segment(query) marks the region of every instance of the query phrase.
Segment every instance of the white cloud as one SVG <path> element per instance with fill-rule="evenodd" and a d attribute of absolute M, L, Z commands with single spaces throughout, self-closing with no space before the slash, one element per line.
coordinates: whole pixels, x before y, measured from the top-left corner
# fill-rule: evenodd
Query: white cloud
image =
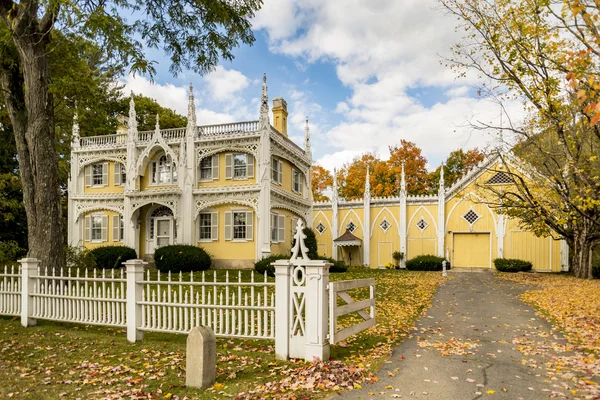
<path fill-rule="evenodd" d="M 215 70 L 206 75 L 203 79 L 207 86 L 211 100 L 219 102 L 233 102 L 239 99 L 240 93 L 249 86 L 250 81 L 247 77 L 237 70 L 228 70 L 220 65 L 215 68 Z"/>

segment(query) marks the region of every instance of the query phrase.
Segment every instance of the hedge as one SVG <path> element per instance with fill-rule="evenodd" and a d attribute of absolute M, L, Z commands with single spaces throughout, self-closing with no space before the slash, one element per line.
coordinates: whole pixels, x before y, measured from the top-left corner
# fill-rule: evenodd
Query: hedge
<path fill-rule="evenodd" d="M 169 245 L 157 248 L 154 254 L 154 261 L 158 270 L 162 272 L 182 272 L 203 271 L 209 269 L 211 265 L 211 257 L 205 250 L 200 247 L 189 245 Z"/>
<path fill-rule="evenodd" d="M 433 255 L 422 255 L 414 257 L 406 262 L 406 269 L 416 271 L 442 271 L 443 268 L 442 263 L 445 259 L 444 257 L 440 257 Z M 446 270 L 451 268 L 450 262 L 446 260 Z"/>
<path fill-rule="evenodd" d="M 266 272 L 268 276 L 275 277 L 275 272 L 274 267 L 270 264 L 277 260 L 284 259 L 289 259 L 290 255 L 279 254 L 275 254 L 264 258 L 256 262 L 254 269 L 257 273 L 263 274 Z M 346 272 L 348 268 L 344 262 L 340 260 L 336 261 L 331 258 L 324 257 L 319 255 L 317 259 L 322 260 L 326 260 L 332 264 L 329 269 L 329 273 L 335 273 Z"/>
<path fill-rule="evenodd" d="M 504 272 L 513 272 L 530 271 L 532 268 L 532 263 L 528 261 L 517 259 L 512 259 L 498 258 L 494 260 L 494 264 L 497 270 Z"/>
<path fill-rule="evenodd" d="M 96 268 L 107 269 L 119 268 L 123 266 L 122 263 L 131 259 L 137 258 L 137 255 L 134 249 L 126 246 L 104 246 L 95 248 L 89 251 L 88 255 L 93 258 Z"/>

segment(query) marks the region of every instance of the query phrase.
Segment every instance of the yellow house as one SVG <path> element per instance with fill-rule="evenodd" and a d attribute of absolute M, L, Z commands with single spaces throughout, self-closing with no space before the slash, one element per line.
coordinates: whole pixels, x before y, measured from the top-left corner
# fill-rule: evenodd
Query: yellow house
<path fill-rule="evenodd" d="M 287 104 L 281 97 L 273 100 L 274 127 L 269 122 L 266 76 L 263 84 L 259 120 L 218 125 L 198 126 L 196 122 L 194 98 L 190 87 L 187 128 L 161 129 L 158 117 L 154 131 L 137 131 L 135 103 L 131 98 L 128 127 L 121 127 L 115 135 L 80 137 L 77 119 L 74 124 L 69 186 L 68 237 L 70 245 L 83 245 L 88 248 L 117 244 L 123 244 L 134 248 L 140 257 L 150 257 L 158 247 L 174 243 L 200 245 L 212 255 L 215 267 L 251 268 L 256 260 L 272 253 L 290 253 L 293 228 L 298 217 L 311 224 L 312 193 L 309 186 L 312 161 L 308 123 L 306 128 L 304 148 L 299 147 L 287 137 Z"/>
<path fill-rule="evenodd" d="M 391 262 L 393 251 L 403 252 L 406 260 L 422 254 L 446 256 L 455 268 L 491 268 L 493 259 L 499 257 L 531 260 L 535 270 L 556 271 L 567 269 L 568 249 L 564 242 L 538 237 L 520 228 L 518 222 L 497 213 L 483 202 L 485 185 L 504 185 L 509 183 L 498 158 L 488 159 L 451 188 L 444 188 L 443 175 L 438 194 L 430 196 L 407 196 L 403 171 L 400 195 L 388 198 L 371 197 L 367 182 L 363 200 L 338 199 L 336 182 L 332 201 L 313 203 L 310 173 L 312 162 L 308 122 L 306 126 L 303 149 L 287 137 L 287 103 L 281 97 L 273 100 L 274 127 L 269 122 L 266 76 L 262 88 L 259 120 L 218 125 L 197 126 L 194 99 L 190 86 L 187 127 L 162 130 L 157 116 L 156 128 L 151 131 L 137 131 L 135 105 L 132 97 L 127 128 L 123 123 L 115 135 L 80 137 L 77 119 L 74 124 L 69 185 L 68 238 L 70 244 L 92 247 L 121 244 L 134 248 L 140 257 L 151 257 L 157 247 L 175 243 L 200 245 L 212 255 L 215 267 L 251 268 L 256 260 L 271 254 L 289 254 L 296 220 L 301 219 L 316 231 L 319 254 L 374 268 L 382 267 Z"/>
<path fill-rule="evenodd" d="M 438 194 L 429 196 L 407 196 L 404 171 L 401 178 L 401 188 L 399 196 L 386 198 L 371 197 L 367 175 L 364 198 L 360 200 L 350 200 L 338 199 L 335 178 L 332 201 L 313 203 L 313 225 L 319 244 L 319 253 L 354 264 L 368 265 L 373 268 L 382 267 L 392 261 L 392 252 L 397 251 L 403 252 L 406 260 L 425 254 L 430 254 L 447 257 L 453 268 L 493 268 L 493 258 L 516 258 L 531 261 L 535 271 L 559 271 L 568 270 L 568 248 L 565 242 L 548 237 L 536 237 L 533 233 L 520 228 L 519 221 L 498 213 L 486 204 L 487 186 L 498 186 L 512 184 L 509 176 L 505 174 L 499 157 L 490 157 L 449 189 L 444 188 L 443 170 Z"/>

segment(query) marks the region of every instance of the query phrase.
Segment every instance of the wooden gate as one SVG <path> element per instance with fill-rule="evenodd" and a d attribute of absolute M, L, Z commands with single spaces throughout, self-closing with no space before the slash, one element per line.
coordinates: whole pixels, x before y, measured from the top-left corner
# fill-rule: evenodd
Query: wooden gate
<path fill-rule="evenodd" d="M 365 279 L 330 282 L 329 288 L 330 296 L 330 344 L 334 344 L 371 327 L 376 325 L 375 312 L 375 279 Z M 364 321 L 337 331 L 337 321 L 339 317 L 349 314 L 355 312 L 364 319 Z M 354 289 L 364 288 L 369 286 L 369 298 L 363 300 L 355 301 L 347 292 Z M 338 306 L 337 301 L 339 296 L 346 304 Z M 368 313 L 364 310 L 367 308 L 371 309 Z"/>

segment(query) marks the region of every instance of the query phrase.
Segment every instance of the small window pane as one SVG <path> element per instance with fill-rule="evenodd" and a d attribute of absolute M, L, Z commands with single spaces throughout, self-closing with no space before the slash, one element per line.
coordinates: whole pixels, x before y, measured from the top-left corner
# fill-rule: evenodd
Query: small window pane
<path fill-rule="evenodd" d="M 199 235 L 200 239 L 211 239 L 212 217 L 210 213 L 204 213 L 200 214 L 200 230 Z"/>
<path fill-rule="evenodd" d="M 203 159 L 202 158 L 200 165 L 200 179 L 203 180 L 212 180 L 212 157 L 207 157 Z"/>
<path fill-rule="evenodd" d="M 246 212 L 233 212 L 233 239 L 246 239 Z"/>
<path fill-rule="evenodd" d="M 91 232 L 91 237 L 92 241 L 96 240 L 98 241 L 102 240 L 102 216 L 92 216 L 91 221 L 92 221 Z"/>
<path fill-rule="evenodd" d="M 102 185 L 104 184 L 103 179 L 103 164 L 93 164 L 92 167 L 92 185 Z"/>
<path fill-rule="evenodd" d="M 233 158 L 234 160 L 234 178 L 244 178 L 246 177 L 247 165 L 247 155 L 245 154 L 234 154 Z"/>

